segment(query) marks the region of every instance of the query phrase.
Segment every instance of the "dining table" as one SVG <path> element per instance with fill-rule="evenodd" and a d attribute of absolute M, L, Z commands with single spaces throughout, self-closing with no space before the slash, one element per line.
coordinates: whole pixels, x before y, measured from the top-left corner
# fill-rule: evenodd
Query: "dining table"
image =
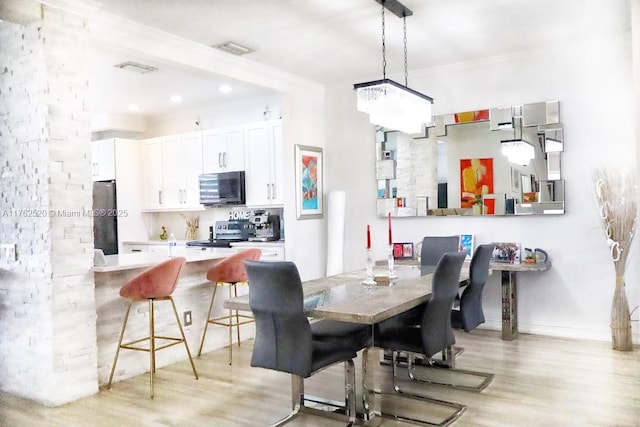
<path fill-rule="evenodd" d="M 412 266 L 398 266 L 395 270 L 396 278 L 388 280 L 388 269 L 374 268 L 374 275 L 379 283 L 375 285 L 363 284 L 367 276 L 366 270 L 358 270 L 310 280 L 303 282 L 304 309 L 308 316 L 315 319 L 335 320 L 370 325 L 372 333 L 372 345 L 375 324 L 416 307 L 427 301 L 430 297 L 433 274 L 420 275 L 420 270 Z M 368 425 L 376 425 L 384 412 L 379 394 L 375 390 L 375 369 L 369 368 L 381 363 L 380 349 L 370 347 L 364 349 L 361 359 L 362 367 L 362 411 L 358 411 L 358 416 Z M 229 299 L 224 302 L 224 308 L 250 311 L 248 294 Z M 469 278 L 468 268 L 463 268 L 460 275 L 460 281 L 463 285 Z"/>

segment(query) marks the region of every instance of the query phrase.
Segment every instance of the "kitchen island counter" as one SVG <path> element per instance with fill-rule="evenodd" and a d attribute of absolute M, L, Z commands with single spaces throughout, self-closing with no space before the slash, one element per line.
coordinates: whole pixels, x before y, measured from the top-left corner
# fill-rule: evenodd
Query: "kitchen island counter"
<path fill-rule="evenodd" d="M 102 273 L 150 267 L 168 259 L 167 254 L 156 252 L 136 252 L 134 253 L 127 253 L 105 256 L 106 261 L 105 265 L 93 266 L 94 273 Z M 222 259 L 238 251 L 230 248 L 190 248 L 177 246 L 177 256 L 185 256 L 187 263 Z"/>
<path fill-rule="evenodd" d="M 167 250 L 159 252 L 140 252 L 106 256 L 106 265 L 93 267 L 93 271 L 95 287 L 97 344 L 97 361 L 99 385 L 108 383 L 111 365 L 117 348 L 119 335 L 129 301 L 118 294 L 122 286 L 147 268 L 169 259 Z M 187 261 L 180 274 L 176 288 L 172 295 L 184 327 L 184 333 L 192 352 L 198 348 L 207 316 L 212 292 L 212 283 L 206 279 L 208 270 L 221 260 L 240 250 L 231 248 L 190 248 L 177 246 L 176 256 L 184 256 Z M 148 353 L 133 351 L 123 351 L 120 356 L 114 380 L 118 381 L 145 373 L 148 368 Z M 136 303 L 130 315 L 127 325 L 127 333 L 133 338 L 148 335 L 149 321 L 148 303 Z M 156 310 L 156 331 L 158 335 L 175 336 L 178 332 L 170 304 L 158 303 Z M 213 328 L 208 335 L 203 349 L 204 353 L 226 346 L 228 341 L 227 328 Z M 158 368 L 187 359 L 183 346 L 175 346 L 159 353 L 156 363 Z M 222 306 L 225 298 L 216 298 L 211 316 L 219 316 L 226 313 Z M 248 339 L 254 336 L 253 324 L 242 326 L 243 338 Z M 240 296 L 248 291 L 248 286 L 242 286 L 237 289 Z M 194 323 L 186 322 L 187 318 Z"/>

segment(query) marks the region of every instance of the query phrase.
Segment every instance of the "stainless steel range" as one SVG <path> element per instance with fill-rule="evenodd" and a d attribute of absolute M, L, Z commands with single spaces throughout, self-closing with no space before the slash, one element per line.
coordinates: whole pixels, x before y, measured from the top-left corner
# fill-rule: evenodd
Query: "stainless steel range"
<path fill-rule="evenodd" d="M 247 241 L 250 238 L 255 236 L 255 229 L 252 223 L 247 219 L 237 219 L 239 220 L 217 221 L 216 220 L 215 227 L 211 226 L 209 232 L 209 239 L 200 241 L 191 241 L 186 243 L 187 246 L 198 247 L 230 247 L 233 242 Z"/>

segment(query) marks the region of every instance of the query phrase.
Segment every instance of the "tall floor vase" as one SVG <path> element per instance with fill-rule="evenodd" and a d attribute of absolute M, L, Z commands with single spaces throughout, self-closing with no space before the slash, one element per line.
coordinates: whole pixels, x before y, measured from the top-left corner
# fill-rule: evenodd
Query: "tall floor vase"
<path fill-rule="evenodd" d="M 616 286 L 613 299 L 611 315 L 611 321 L 612 345 L 614 350 L 627 351 L 631 351 L 633 347 L 632 340 L 632 334 L 628 301 L 626 295 L 624 280 L 623 276 L 616 277 Z"/>

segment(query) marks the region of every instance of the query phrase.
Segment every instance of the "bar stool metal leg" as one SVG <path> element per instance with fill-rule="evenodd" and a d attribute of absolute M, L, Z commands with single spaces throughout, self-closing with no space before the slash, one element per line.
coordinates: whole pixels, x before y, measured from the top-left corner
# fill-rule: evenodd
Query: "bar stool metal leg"
<path fill-rule="evenodd" d="M 211 300 L 206 322 L 205 325 L 198 353 L 198 357 L 201 356 L 202 351 L 209 323 L 211 323 L 210 320 L 216 293 L 218 288 L 217 284 L 214 284 L 213 289 L 213 294 Z"/>
<path fill-rule="evenodd" d="M 130 312 L 131 307 L 133 303 L 133 300 L 130 300 L 125 316 L 119 339 L 117 348 L 109 379 L 107 387 L 110 390 L 116 366 L 118 359 L 126 327 Z"/>
<path fill-rule="evenodd" d="M 179 328 L 183 343 L 184 343 L 185 347 L 194 375 L 196 379 L 199 379 L 188 345 L 180 320 L 178 312 L 173 298 L 169 297 L 171 302 L 177 323 Z"/>
<path fill-rule="evenodd" d="M 229 348 L 229 365 L 232 365 L 232 355 L 233 349 L 232 351 L 233 345 L 232 339 L 233 335 L 233 310 L 229 308 L 228 313 L 229 311 L 228 318 L 228 326 Z M 229 284 L 229 298 L 232 298 L 232 288 L 233 284 Z"/>
<path fill-rule="evenodd" d="M 155 341 L 154 318 L 154 300 L 152 297 L 149 301 L 149 342 L 150 364 L 150 395 L 152 399 L 154 396 L 154 386 L 155 364 Z"/>

